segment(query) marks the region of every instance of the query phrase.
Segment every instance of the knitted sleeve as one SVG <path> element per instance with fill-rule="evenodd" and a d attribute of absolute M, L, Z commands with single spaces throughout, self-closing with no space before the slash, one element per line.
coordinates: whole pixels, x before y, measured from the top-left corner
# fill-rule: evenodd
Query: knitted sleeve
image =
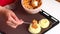
<path fill-rule="evenodd" d="M 3 6 L 13 3 L 15 0 L 0 0 L 0 6 Z"/>

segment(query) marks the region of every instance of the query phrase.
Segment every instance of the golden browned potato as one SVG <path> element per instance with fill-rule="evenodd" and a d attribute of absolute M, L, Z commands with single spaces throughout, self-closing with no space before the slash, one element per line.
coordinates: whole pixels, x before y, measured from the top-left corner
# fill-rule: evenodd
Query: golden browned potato
<path fill-rule="evenodd" d="M 41 32 L 41 28 L 39 24 L 38 25 L 36 20 L 32 20 L 34 21 L 30 24 L 28 31 L 29 30 L 30 33 L 35 34 L 40 33 Z"/>
<path fill-rule="evenodd" d="M 39 21 L 40 27 L 45 28 L 47 28 L 48 27 L 50 23 L 48 19 L 43 19 Z"/>

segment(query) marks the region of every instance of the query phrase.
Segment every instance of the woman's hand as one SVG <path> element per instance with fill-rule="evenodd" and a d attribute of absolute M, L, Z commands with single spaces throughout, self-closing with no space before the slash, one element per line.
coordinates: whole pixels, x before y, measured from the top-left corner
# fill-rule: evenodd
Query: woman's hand
<path fill-rule="evenodd" d="M 18 18 L 13 11 L 10 10 L 0 6 L 0 13 L 4 14 L 7 19 L 6 23 L 13 28 L 15 28 L 19 25 L 23 24 L 24 21 L 22 19 L 18 19 Z"/>

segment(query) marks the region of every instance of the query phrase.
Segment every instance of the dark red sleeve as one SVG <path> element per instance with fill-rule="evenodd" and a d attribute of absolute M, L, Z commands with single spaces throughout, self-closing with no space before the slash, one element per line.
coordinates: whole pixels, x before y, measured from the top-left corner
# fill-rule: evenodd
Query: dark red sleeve
<path fill-rule="evenodd" d="M 0 6 L 4 6 L 9 4 L 15 1 L 16 0 L 0 0 Z"/>

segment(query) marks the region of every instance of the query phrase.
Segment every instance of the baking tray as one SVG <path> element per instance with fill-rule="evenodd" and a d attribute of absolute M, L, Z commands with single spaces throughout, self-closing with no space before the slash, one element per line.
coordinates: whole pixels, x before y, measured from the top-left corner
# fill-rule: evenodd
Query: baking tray
<path fill-rule="evenodd" d="M 30 22 L 32 22 L 33 19 L 39 20 L 47 18 L 45 19 L 47 19 L 51 22 L 50 23 L 49 27 L 44 29 L 42 28 L 41 32 L 38 34 L 43 34 L 55 26 L 59 23 L 59 20 L 58 20 L 46 12 L 41 9 L 41 11 L 37 14 L 30 16 L 30 14 L 28 19 L 30 19 L 25 21 Z M 27 34 L 31 34 L 30 31 L 29 33 L 25 33 Z M 29 25 L 26 27 L 29 28 Z M 28 32 L 28 29 L 27 30 Z"/>
<path fill-rule="evenodd" d="M 51 23 L 50 26 L 50 28 L 49 28 L 43 32 L 41 33 L 43 34 L 48 31 L 52 28 L 58 24 L 59 24 L 59 20 L 55 18 L 43 10 L 40 12 L 39 13 L 52 22 L 49 23 Z"/>
<path fill-rule="evenodd" d="M 22 9 L 21 12 L 19 9 L 18 11 L 20 12 L 16 12 L 16 13 L 18 17 L 23 19 L 25 21 L 31 23 L 33 19 L 40 20 L 45 18 L 49 20 L 50 22 L 50 23 L 49 27 L 44 29 L 42 27 L 42 31 L 38 34 L 43 34 L 48 31 L 59 23 L 59 20 L 55 18 L 46 12 L 42 10 L 37 14 L 32 15 L 27 13 Z M 23 24 L 19 26 L 15 29 L 13 29 L 7 26 L 8 25 L 4 26 L 0 26 L 3 28 L 0 28 L 1 31 L 4 31 L 0 33 L 5 34 L 5 33 L 8 34 L 32 34 L 28 31 L 29 25 L 30 24 Z"/>

